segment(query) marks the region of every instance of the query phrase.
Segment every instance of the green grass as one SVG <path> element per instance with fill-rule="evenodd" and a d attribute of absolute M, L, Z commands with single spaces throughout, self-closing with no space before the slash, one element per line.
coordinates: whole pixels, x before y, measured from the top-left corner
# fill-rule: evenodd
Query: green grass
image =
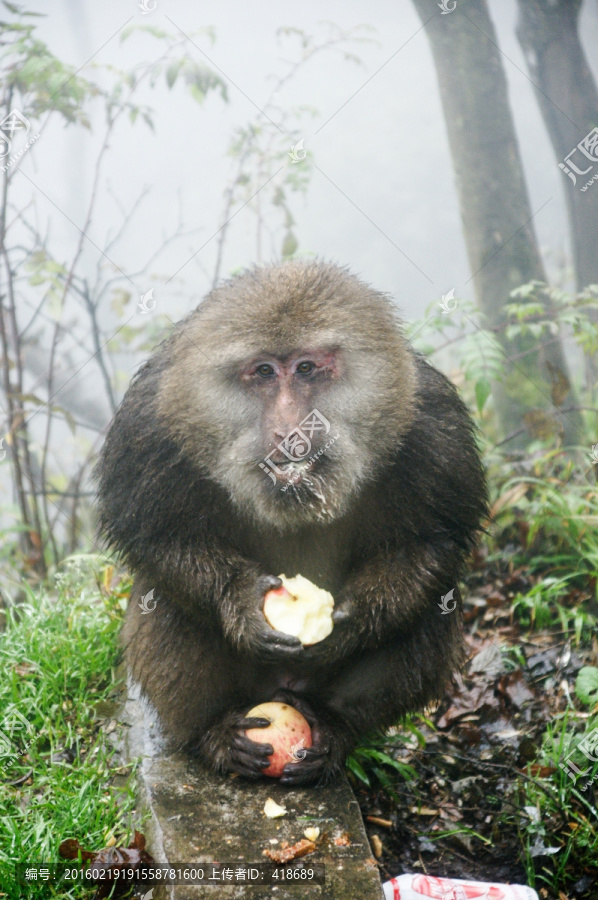
<path fill-rule="evenodd" d="M 511 613 L 522 627 L 532 630 L 555 629 L 582 646 L 590 645 L 597 628 L 596 607 L 598 576 L 598 491 L 586 472 L 558 450 L 536 457 L 527 476 L 506 480 L 500 491 L 504 494 L 520 485 L 527 488 L 514 505 L 501 512 L 495 525 L 496 540 L 491 552 L 499 559 L 507 542 L 521 547 L 513 559 L 513 566 L 524 565 L 536 582 L 526 593 L 517 594 L 512 603 Z M 598 763 L 593 763 L 575 749 L 572 759 L 581 770 L 589 768 L 587 775 L 574 780 L 557 765 L 598 723 L 595 690 L 596 676 L 591 667 L 584 667 L 584 690 L 580 690 L 580 676 L 576 688 L 577 698 L 590 709 L 583 715 L 571 706 L 548 724 L 542 739 L 539 755 L 525 778 L 520 778 L 514 790 L 516 813 L 506 812 L 502 819 L 519 834 L 520 851 L 531 886 L 549 889 L 556 897 L 585 873 L 597 875 L 598 815 L 596 800 L 598 793 Z"/>
<path fill-rule="evenodd" d="M 570 634 L 576 644 L 596 633 L 597 618 L 586 608 L 583 602 L 573 606 L 570 602 L 570 593 L 566 586 L 567 578 L 560 579 L 548 576 L 544 578 L 529 591 L 514 598 L 511 608 L 512 613 L 522 626 L 537 629 L 560 628 L 562 632 Z"/>
<path fill-rule="evenodd" d="M 66 562 L 51 591 L 32 591 L 24 587 L 28 599 L 8 613 L 5 632 L 0 635 L 0 728 L 9 739 L 15 757 L 0 756 L 0 895 L 11 900 L 52 896 L 59 898 L 84 896 L 78 889 L 52 892 L 47 885 L 16 886 L 14 871 L 15 863 L 57 862 L 59 842 L 68 837 L 77 837 L 85 848 L 100 849 L 112 832 L 119 838 L 129 833 L 127 817 L 134 805 L 133 776 L 118 790 L 110 786 L 115 766 L 113 743 L 101 727 L 95 707 L 115 698 L 117 691 L 117 636 L 125 601 L 124 595 L 105 589 L 93 576 L 94 559 L 81 557 Z M 58 756 L 69 749 L 69 760 Z"/>
<path fill-rule="evenodd" d="M 489 541 L 489 562 L 500 562 L 506 545 L 517 548 L 512 558 L 512 566 L 525 566 L 536 583 L 525 593 L 515 597 L 511 608 L 514 618 L 524 627 L 535 629 L 555 628 L 572 635 L 576 643 L 588 641 L 596 631 L 598 620 L 596 615 L 598 594 L 598 491 L 595 484 L 587 480 L 586 473 L 555 451 L 537 457 L 532 463 L 530 475 L 502 480 L 499 496 L 505 496 L 519 488 L 524 489 L 514 503 L 503 508 L 492 525 L 492 536 Z"/>
<path fill-rule="evenodd" d="M 399 728 L 390 729 L 388 733 L 376 731 L 365 737 L 347 758 L 346 767 L 350 779 L 355 786 L 363 785 L 369 788 L 379 784 L 391 797 L 397 798 L 395 787 L 397 776 L 404 780 L 412 780 L 416 774 L 414 768 L 396 758 L 393 754 L 406 748 L 413 749 L 414 746 L 424 747 L 426 742 L 423 733 L 415 724 L 416 720 L 423 721 L 432 728 L 432 723 L 422 718 L 408 715 L 404 719 Z"/>
<path fill-rule="evenodd" d="M 113 748 L 98 719 L 97 705 L 111 699 L 117 690 L 117 636 L 125 604 L 124 592 L 111 592 L 93 576 L 99 560 L 81 556 L 66 563 L 52 590 L 33 592 L 25 587 L 26 601 L 8 616 L 6 631 L 0 635 L 0 731 L 10 731 L 11 710 L 18 710 L 29 726 L 8 736 L 22 753 L 6 764 L 6 757 L 0 757 L 0 898 L 10 900 L 53 896 L 59 898 L 85 896 L 81 893 L 50 892 L 46 886 L 17 887 L 14 882 L 15 862 L 57 862 L 57 847 L 66 837 L 76 837 L 89 849 L 101 849 L 110 834 L 126 841 L 132 830 L 129 818 L 134 807 L 133 780 L 118 792 L 111 785 L 115 762 Z M 598 492 L 593 484 L 570 478 L 571 471 L 550 458 L 538 458 L 526 476 L 503 481 L 502 493 L 523 482 L 527 489 L 497 517 L 490 540 L 490 557 L 502 558 L 506 547 L 515 548 L 512 565 L 525 565 L 535 584 L 513 599 L 512 614 L 525 628 L 558 628 L 585 646 L 596 632 L 596 596 L 598 580 Z M 572 707 L 549 723 L 533 770 L 513 783 L 513 804 L 503 815 L 504 823 L 517 832 L 530 884 L 559 892 L 595 863 L 598 829 L 595 797 L 598 792 L 598 780 L 584 792 L 581 788 L 598 770 L 598 763 L 586 778 L 574 782 L 558 766 L 558 760 L 598 722 L 593 680 L 584 703 L 593 717 L 582 719 Z M 389 735 L 372 734 L 348 757 L 347 766 L 353 785 L 382 790 L 397 799 L 397 784 L 414 779 L 414 768 L 401 759 L 400 748 L 426 742 L 411 718 Z M 514 665 L 523 663 L 516 645 L 510 649 Z M 540 845 L 559 851 L 543 856 L 535 855 Z M 587 768 L 587 760 L 576 751 L 574 758 L 581 768 Z M 55 757 L 70 748 L 72 762 Z"/>
<path fill-rule="evenodd" d="M 558 895 L 559 891 L 565 891 L 586 872 L 598 878 L 598 813 L 590 782 L 594 779 L 594 793 L 598 782 L 598 762 L 593 763 L 579 751 L 574 749 L 581 739 L 598 726 L 598 715 L 583 720 L 581 731 L 575 721 L 578 717 L 572 708 L 547 726 L 541 752 L 532 771 L 532 777 L 520 780 L 518 803 L 519 812 L 517 826 L 529 884 L 537 889 L 544 887 Z M 581 771 L 588 770 L 584 776 L 577 776 L 575 781 L 557 765 L 559 760 L 567 756 L 572 749 L 574 763 Z M 511 813 L 504 819 L 513 819 Z"/>

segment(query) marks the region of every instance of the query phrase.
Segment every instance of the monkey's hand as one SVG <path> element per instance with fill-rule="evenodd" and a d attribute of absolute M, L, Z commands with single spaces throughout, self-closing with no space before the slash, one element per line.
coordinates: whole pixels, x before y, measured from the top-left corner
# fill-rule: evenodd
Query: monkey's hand
<path fill-rule="evenodd" d="M 269 719 L 261 717 L 247 718 L 243 712 L 231 711 L 218 723 L 210 728 L 202 742 L 200 753 L 217 772 L 235 772 L 249 778 L 258 778 L 271 763 L 270 756 L 274 751 L 271 744 L 254 742 L 243 733 L 249 728 L 267 728 L 271 723 Z"/>
<path fill-rule="evenodd" d="M 305 647 L 305 662 L 310 663 L 326 663 L 339 659 L 352 653 L 359 648 L 360 638 L 360 623 L 356 604 L 348 598 L 344 598 L 336 605 L 332 615 L 333 628 L 331 633 L 321 641 Z"/>
<path fill-rule="evenodd" d="M 266 620 L 263 611 L 264 598 L 269 591 L 280 587 L 282 583 L 278 576 L 262 575 L 252 579 L 234 605 L 226 606 L 222 619 L 225 636 L 238 650 L 267 661 L 300 657 L 304 650 L 303 646 L 297 637 L 273 629 Z"/>
<path fill-rule="evenodd" d="M 312 733 L 312 747 L 300 749 L 297 761 L 286 763 L 280 780 L 282 785 L 295 786 L 313 784 L 324 784 L 334 779 L 342 770 L 347 753 L 354 741 L 346 724 L 328 710 L 320 709 L 314 710 L 305 698 L 289 690 L 279 689 L 273 699 L 289 703 L 304 716 L 310 725 Z"/>

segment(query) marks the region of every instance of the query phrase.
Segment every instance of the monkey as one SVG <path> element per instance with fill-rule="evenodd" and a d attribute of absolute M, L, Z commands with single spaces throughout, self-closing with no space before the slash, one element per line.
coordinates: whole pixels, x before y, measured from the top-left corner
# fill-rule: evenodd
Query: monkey
<path fill-rule="evenodd" d="M 135 576 L 122 636 L 129 673 L 153 706 L 171 746 L 201 758 L 213 771 L 260 778 L 273 746 L 248 740 L 245 729 L 269 725 L 267 718 L 245 716 L 252 707 L 271 700 L 290 703 L 304 715 L 312 730 L 312 746 L 286 765 L 280 781 L 289 786 L 326 783 L 342 771 L 346 757 L 365 734 L 395 725 L 406 715 L 442 697 L 463 656 L 460 578 L 487 511 L 487 489 L 473 422 L 454 385 L 409 344 L 392 299 L 333 262 L 296 260 L 250 268 L 215 287 L 172 331 L 134 377 L 108 431 L 96 468 L 99 528 L 106 541 Z M 270 627 L 263 614 L 264 595 L 280 586 L 279 574 L 301 574 L 334 595 L 332 634 L 310 647 Z M 452 589 L 457 609 L 446 615 L 440 599 Z M 155 609 L 149 613 L 141 600 L 152 590 Z"/>

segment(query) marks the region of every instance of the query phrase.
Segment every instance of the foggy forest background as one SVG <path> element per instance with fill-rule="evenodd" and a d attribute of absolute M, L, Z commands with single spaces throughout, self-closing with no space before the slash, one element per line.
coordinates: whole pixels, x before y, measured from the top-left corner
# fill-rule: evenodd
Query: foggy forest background
<path fill-rule="evenodd" d="M 490 484 L 491 512 L 463 589 L 469 667 L 440 708 L 366 740 L 348 760 L 348 773 L 365 817 L 382 876 L 413 869 L 423 855 L 437 872 L 542 885 L 542 900 L 596 898 L 598 757 L 582 750 L 598 736 L 598 396 L 598 0 L 348 0 L 246 3 L 182 0 L 33 0 L 25 6 L 3 0 L 0 7 L 0 643 L 0 755 L 10 774 L 0 784 L 0 892 L 11 900 L 42 896 L 40 885 L 25 892 L 14 882 L 14 864 L 36 852 L 49 861 L 66 834 L 93 848 L 126 844 L 136 827 L 133 765 L 124 798 L 115 798 L 113 733 L 120 727 L 104 705 L 121 691 L 117 638 L 131 583 L 97 538 L 92 471 L 108 425 L 134 374 L 159 341 L 214 285 L 249 266 L 298 257 L 334 260 L 393 298 L 412 343 L 457 384 L 474 418 Z"/>
<path fill-rule="evenodd" d="M 585 156 L 575 147 L 595 126 L 597 112 L 598 12 L 597 3 L 461 3 L 442 14 L 434 2 L 372 5 L 329 3 L 324 22 L 315 3 L 287 10 L 270 2 L 236 9 L 218 5 L 152 3 L 43 4 L 21 16 L 7 3 L 2 64 L 4 118 L 16 108 L 28 122 L 3 132 L 15 145 L 3 158 L 2 334 L 5 431 L 2 494 L 5 524 L 21 528 L 20 545 L 31 567 L 41 573 L 63 555 L 93 541 L 89 474 L 107 423 L 136 368 L 171 324 L 196 305 L 213 284 L 250 264 L 312 254 L 346 264 L 372 284 L 393 296 L 418 346 L 469 392 L 485 437 L 511 452 L 535 438 L 592 448 L 595 293 L 578 294 L 597 281 L 598 188 L 580 189 L 593 173 L 596 143 Z M 576 186 L 559 165 L 573 150 L 572 164 L 587 171 Z M 11 158 L 32 137 L 35 141 L 12 163 Z"/>

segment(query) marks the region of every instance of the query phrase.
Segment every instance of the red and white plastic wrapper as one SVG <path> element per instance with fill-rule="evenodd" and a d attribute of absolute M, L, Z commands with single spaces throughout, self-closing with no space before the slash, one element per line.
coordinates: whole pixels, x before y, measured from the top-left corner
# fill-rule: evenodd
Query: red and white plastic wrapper
<path fill-rule="evenodd" d="M 426 897 L 435 900 L 481 900 L 540 900 L 535 890 L 527 886 L 477 882 L 447 878 L 443 878 L 420 874 L 408 874 L 396 877 L 384 883 L 383 888 L 386 900 L 421 900 Z"/>

